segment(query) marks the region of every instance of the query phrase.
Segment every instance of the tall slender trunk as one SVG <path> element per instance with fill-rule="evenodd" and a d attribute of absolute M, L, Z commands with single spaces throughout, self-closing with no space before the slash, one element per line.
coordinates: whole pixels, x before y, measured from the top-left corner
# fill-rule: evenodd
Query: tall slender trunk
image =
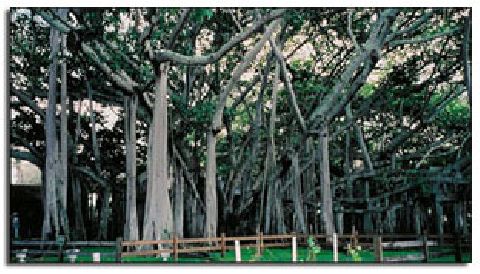
<path fill-rule="evenodd" d="M 213 128 L 209 128 L 207 135 L 207 149 L 206 172 L 205 192 L 206 208 L 206 212 L 204 236 L 207 237 L 216 237 L 217 223 L 217 204 L 216 181 L 216 137 L 213 132 Z"/>
<path fill-rule="evenodd" d="M 61 103 L 60 126 L 60 164 L 59 189 L 58 191 L 60 203 L 59 202 L 60 208 L 59 208 L 61 215 L 60 220 L 63 231 L 68 238 L 70 234 L 69 227 L 69 222 L 67 214 L 67 198 L 68 176 L 68 151 L 67 140 L 68 136 L 67 121 L 67 68 L 66 61 L 64 58 L 61 63 Z M 65 53 L 67 49 L 67 34 L 62 34 L 61 39 L 62 51 Z M 67 54 L 63 54 L 64 57 Z"/>
<path fill-rule="evenodd" d="M 464 23 L 465 24 L 464 29 L 463 51 L 464 73 L 464 82 L 466 87 L 469 100 L 470 108 L 470 112 L 472 109 L 472 88 L 471 71 L 472 73 L 471 64 L 471 30 L 472 26 L 471 15 L 465 18 Z"/>
<path fill-rule="evenodd" d="M 150 163 L 148 181 L 146 207 L 146 219 L 144 220 L 143 237 L 144 240 L 167 238 L 173 230 L 172 210 L 168 190 L 168 168 L 167 133 L 168 129 L 167 106 L 167 75 L 170 64 L 162 63 L 159 66 L 155 83 L 155 95 L 154 114 L 150 134 L 154 134 L 150 136 L 151 148 L 151 157 L 148 164 Z"/>
<path fill-rule="evenodd" d="M 137 95 L 125 98 L 125 133 L 126 155 L 126 180 L 127 178 L 126 187 L 126 206 L 124 230 L 124 238 L 128 240 L 138 240 L 138 222 L 136 204 L 136 129 L 136 113 L 138 101 Z"/>
<path fill-rule="evenodd" d="M 75 239 L 78 240 L 85 240 L 86 238 L 86 234 L 83 216 L 82 211 L 82 192 L 80 182 L 78 179 L 74 178 L 72 181 L 72 185 L 71 186 L 73 195 L 72 196 L 74 211 L 75 235 Z"/>
<path fill-rule="evenodd" d="M 275 218 L 276 228 L 276 232 L 280 234 L 282 234 L 286 233 L 286 228 L 284 218 L 284 212 L 282 200 L 283 197 L 281 191 L 281 181 L 276 179 L 275 184 L 275 194 L 274 194 L 276 198 L 275 201 L 275 208 L 276 208 L 275 212 L 276 220 Z"/>
<path fill-rule="evenodd" d="M 56 175 L 56 148 L 57 144 L 56 123 L 56 105 L 57 73 L 57 68 L 58 60 L 57 55 L 59 48 L 59 31 L 52 27 L 50 28 L 50 54 L 49 77 L 49 82 L 48 103 L 46 113 L 45 125 L 46 147 L 46 154 L 45 171 L 46 175 L 44 187 L 45 191 L 44 216 L 42 231 L 42 239 L 46 239 L 54 233 L 58 237 L 59 227 L 56 188 L 57 173 Z"/>
<path fill-rule="evenodd" d="M 361 128 L 358 124 L 354 122 L 353 125 L 357 139 L 357 142 L 360 147 L 365 163 L 366 169 L 369 171 L 373 171 L 373 166 L 368 150 L 367 146 L 365 142 L 363 133 Z M 352 120 L 352 116 L 351 104 L 346 105 L 346 109 L 347 123 Z"/>
<path fill-rule="evenodd" d="M 82 212 L 82 196 L 83 198 L 80 182 L 76 173 L 72 179 L 72 194 L 74 215 L 75 233 L 75 238 L 79 240 L 86 240 L 86 234 L 83 215 Z M 76 166 L 78 163 L 78 157 L 76 149 L 81 130 L 81 122 L 82 102 L 80 99 L 78 102 L 77 118 L 74 141 L 74 148 L 72 160 L 73 166 Z"/>
<path fill-rule="evenodd" d="M 307 199 L 314 202 L 315 205 L 317 203 L 316 186 L 317 179 L 316 178 L 316 161 L 315 163 L 316 155 L 316 151 L 313 138 L 308 136 L 306 143 L 306 156 L 311 158 L 312 162 L 306 173 L 305 179 L 307 184 L 307 188 L 304 192 Z M 314 220 L 313 221 L 310 214 L 310 219 L 306 218 L 306 223 L 308 227 L 310 233 L 316 232 L 316 226 Z M 311 212 L 316 215 L 316 205 L 311 206 Z M 305 212 L 307 218 L 308 216 L 308 211 Z M 313 225 L 313 230 L 312 228 Z"/>
<path fill-rule="evenodd" d="M 293 200 L 295 212 L 296 227 L 294 227 L 295 231 L 299 231 L 303 233 L 307 232 L 304 215 L 303 206 L 303 202 L 301 192 L 301 176 L 299 168 L 298 152 L 294 152 L 292 159 L 293 173 L 294 179 L 293 177 L 294 182 L 292 188 Z"/>
<path fill-rule="evenodd" d="M 271 226 L 271 222 L 278 222 L 272 215 L 279 216 L 277 207 L 276 203 L 276 199 L 282 199 L 275 194 L 276 182 L 275 177 L 276 161 L 275 140 L 274 136 L 275 132 L 276 110 L 277 101 L 278 87 L 280 80 L 280 66 L 277 60 L 275 64 L 275 71 L 272 90 L 272 108 L 270 117 L 269 122 L 269 128 L 267 146 L 267 158 L 264 175 L 265 176 L 265 180 L 264 184 L 267 184 L 267 197 L 265 217 L 265 233 L 269 233 L 271 227 L 273 228 L 273 225 Z"/>
<path fill-rule="evenodd" d="M 178 237 L 183 238 L 184 222 L 184 181 L 183 170 L 177 166 L 175 170 L 176 170 L 175 175 L 175 184 L 174 217 L 175 232 Z"/>
<path fill-rule="evenodd" d="M 111 190 L 109 186 L 107 184 L 102 190 L 102 192 L 100 196 L 101 198 L 100 217 L 99 228 L 99 232 L 98 236 L 100 240 L 107 240 L 108 238 L 108 224 L 110 213 L 110 204 Z"/>
<path fill-rule="evenodd" d="M 90 114 L 91 132 L 92 144 L 94 156 L 94 162 L 96 173 L 100 176 L 102 176 L 101 161 L 99 144 L 97 139 L 96 130 L 96 114 L 94 109 L 93 98 L 93 92 L 89 81 L 87 79 L 86 83 L 88 94 L 89 100 Z M 109 186 L 106 183 L 102 188 L 100 195 L 100 202 L 101 204 L 99 208 L 100 209 L 99 220 L 98 232 L 97 237 L 100 239 L 107 239 L 108 229 L 108 222 L 110 210 L 109 209 L 109 202 L 111 191 Z"/>
<path fill-rule="evenodd" d="M 330 173 L 329 162 L 328 139 L 328 125 L 322 122 L 320 132 L 320 152 L 321 158 L 320 167 L 321 190 L 322 200 L 321 198 L 322 206 L 322 215 L 323 223 L 325 228 L 325 232 L 327 235 L 331 235 L 335 232 L 333 218 L 333 208 L 332 195 L 330 185 Z"/>
<path fill-rule="evenodd" d="M 345 142 L 345 158 L 344 171 L 346 179 L 346 193 L 348 198 L 352 198 L 353 196 L 353 182 L 351 178 L 352 159 L 351 152 L 351 128 L 350 126 L 346 129 Z M 349 103 L 346 107 L 346 121 L 347 125 L 351 123 L 352 121 L 352 117 L 351 104 Z"/>
<path fill-rule="evenodd" d="M 93 93 L 90 82 L 87 79 L 86 84 L 88 93 L 89 101 L 90 114 L 91 132 L 92 144 L 94 156 L 94 161 L 95 169 L 99 176 L 100 174 L 101 176 L 101 160 L 99 146 L 96 133 L 96 113 L 94 109 L 93 98 Z"/>

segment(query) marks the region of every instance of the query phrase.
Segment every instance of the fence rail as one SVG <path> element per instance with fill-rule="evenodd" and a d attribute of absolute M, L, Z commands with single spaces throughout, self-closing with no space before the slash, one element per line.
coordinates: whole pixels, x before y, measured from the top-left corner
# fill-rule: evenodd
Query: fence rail
<path fill-rule="evenodd" d="M 280 247 L 292 247 L 292 252 L 295 252 L 292 258 L 296 257 L 296 246 L 306 246 L 308 237 L 312 237 L 319 242 L 317 244 L 333 251 L 333 261 L 338 260 L 338 250 L 360 246 L 374 250 L 376 262 L 392 262 L 421 261 L 428 262 L 430 257 L 445 255 L 445 252 L 429 252 L 429 247 L 453 247 L 455 251 L 448 255 L 454 255 L 457 262 L 461 261 L 462 248 L 471 248 L 471 237 L 465 237 L 453 235 L 386 234 L 380 235 L 373 234 L 359 235 L 358 233 L 338 235 L 329 235 L 317 234 L 313 235 L 301 234 L 266 235 L 260 234 L 249 236 L 227 237 L 222 232 L 221 237 L 199 238 L 179 238 L 174 235 L 171 239 L 155 240 L 125 241 L 118 237 L 116 241 L 77 241 L 65 242 L 32 240 L 34 241 L 11 241 L 11 254 L 19 258 L 26 257 L 26 254 L 57 255 L 60 263 L 64 261 L 64 256 L 93 254 L 86 252 L 82 252 L 76 247 L 114 247 L 115 251 L 103 255 L 109 254 L 115 256 L 115 262 L 122 262 L 122 258 L 131 257 L 154 256 L 173 256 L 176 261 L 179 254 L 200 253 L 220 251 L 223 258 L 227 250 L 233 250 L 240 253 L 240 247 L 255 247 L 258 254 L 262 254 L 265 248 Z M 409 249 L 407 248 L 419 248 L 419 254 L 399 257 L 383 257 L 383 250 Z M 31 248 L 38 247 L 38 249 Z"/>

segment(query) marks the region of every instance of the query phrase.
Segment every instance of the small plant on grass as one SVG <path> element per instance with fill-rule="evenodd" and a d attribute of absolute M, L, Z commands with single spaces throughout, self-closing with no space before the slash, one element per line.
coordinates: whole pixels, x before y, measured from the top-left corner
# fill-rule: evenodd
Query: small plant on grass
<path fill-rule="evenodd" d="M 321 248 L 317 246 L 317 245 L 313 236 L 309 236 L 307 239 L 308 249 L 308 254 L 306 260 L 307 261 L 316 261 L 317 257 L 316 259 L 317 254 L 319 254 L 321 250 Z"/>
<path fill-rule="evenodd" d="M 347 246 L 347 255 L 349 255 L 351 256 L 353 261 L 355 262 L 359 262 L 361 261 L 361 257 L 360 254 L 361 248 L 360 246 L 352 247 L 351 243 L 350 245 L 349 243 Z"/>

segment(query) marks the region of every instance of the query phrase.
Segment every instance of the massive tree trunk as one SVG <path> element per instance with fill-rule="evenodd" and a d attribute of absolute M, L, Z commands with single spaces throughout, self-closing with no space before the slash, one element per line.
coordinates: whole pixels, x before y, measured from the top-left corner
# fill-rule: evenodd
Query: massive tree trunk
<path fill-rule="evenodd" d="M 213 128 L 210 128 L 207 133 L 207 150 L 206 173 L 205 195 L 206 207 L 206 215 L 204 235 L 206 237 L 216 237 L 217 223 L 218 215 L 217 204 L 216 181 L 216 138 L 213 132 Z"/>
<path fill-rule="evenodd" d="M 154 127 L 152 123 L 149 130 L 147 146 L 147 163 L 146 167 L 147 177 L 146 194 L 144 210 L 143 218 L 142 235 L 141 234 L 142 239 L 145 239 L 146 230 L 147 226 L 147 223 L 151 221 L 150 218 L 151 207 L 154 206 L 154 201 L 152 201 L 152 192 L 154 189 L 153 181 L 152 164 L 152 150 L 154 135 Z M 153 232 L 148 232 L 153 235 Z M 152 228 L 150 225 L 150 229 Z"/>
<path fill-rule="evenodd" d="M 324 123 L 321 123 L 319 149 L 320 156 L 321 160 L 320 165 L 321 192 L 322 200 L 321 198 L 322 208 L 322 216 L 323 224 L 325 228 L 325 233 L 328 235 L 332 235 L 335 231 L 334 227 L 332 195 L 330 185 L 330 171 L 329 162 L 328 139 L 328 125 Z"/>
<path fill-rule="evenodd" d="M 277 184 L 275 176 L 276 162 L 276 157 L 275 140 L 274 136 L 275 132 L 276 110 L 278 89 L 280 78 L 280 65 L 277 61 L 275 64 L 275 71 L 272 90 L 272 108 L 269 123 L 269 128 L 267 146 L 267 158 L 264 175 L 265 177 L 265 184 L 267 184 L 267 196 L 265 218 L 265 233 L 269 233 L 271 229 L 276 229 L 278 234 L 278 224 L 276 228 L 273 224 L 277 224 L 281 222 L 279 219 L 280 217 L 279 209 L 277 205 L 277 200 L 282 198 L 276 195 Z"/>
<path fill-rule="evenodd" d="M 67 35 L 63 34 L 61 37 L 61 42 L 63 54 L 63 59 L 61 63 L 61 103 L 60 126 L 60 166 L 59 187 L 58 192 L 60 203 L 60 223 L 63 228 L 63 232 L 68 238 L 70 234 L 69 227 L 69 222 L 67 214 L 67 198 L 68 176 L 68 156 L 67 152 L 68 148 L 67 143 L 68 134 L 67 123 L 67 69 L 65 57 L 67 48 Z"/>
<path fill-rule="evenodd" d="M 46 157 L 45 168 L 46 178 L 44 187 L 45 189 L 44 217 L 42 231 L 42 239 L 45 239 L 55 233 L 55 236 L 58 236 L 60 231 L 59 222 L 59 213 L 57 205 L 57 188 L 56 183 L 60 174 L 57 174 L 57 164 L 56 159 L 58 158 L 57 149 L 56 116 L 56 101 L 57 79 L 57 71 L 58 59 L 57 55 L 59 50 L 59 31 L 53 27 L 50 28 L 50 60 L 49 73 L 49 84 L 48 103 L 46 113 L 45 125 L 46 147 Z"/>
<path fill-rule="evenodd" d="M 126 199 L 125 211 L 124 238 L 127 240 L 138 240 L 138 224 L 136 204 L 136 129 L 136 113 L 138 101 L 137 95 L 125 98 L 125 133 L 126 155 Z"/>
<path fill-rule="evenodd" d="M 169 187 L 168 183 L 167 126 L 168 128 L 167 107 L 167 75 L 169 67 L 168 63 L 161 63 L 159 68 L 155 82 L 155 95 L 154 112 L 152 124 L 150 131 L 151 136 L 149 141 L 151 144 L 151 156 L 147 163 L 150 164 L 149 171 L 147 193 L 146 208 L 143 232 L 143 240 L 167 238 L 173 230 L 172 210 L 168 191 Z"/>

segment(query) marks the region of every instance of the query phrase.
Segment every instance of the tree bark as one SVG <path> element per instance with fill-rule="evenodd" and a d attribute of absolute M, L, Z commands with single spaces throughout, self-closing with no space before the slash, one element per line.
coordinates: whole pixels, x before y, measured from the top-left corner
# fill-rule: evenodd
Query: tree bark
<path fill-rule="evenodd" d="M 151 145 L 151 157 L 148 164 L 150 164 L 149 171 L 151 174 L 148 181 L 146 207 L 148 211 L 144 222 L 143 235 L 143 240 L 160 239 L 164 239 L 169 237 L 173 230 L 172 210 L 168 190 L 168 168 L 167 133 L 168 129 L 167 94 L 167 75 L 169 66 L 166 62 L 159 65 L 157 75 L 155 82 L 155 94 L 154 113 L 150 133 L 153 134 L 150 139 Z"/>
<path fill-rule="evenodd" d="M 321 156 L 320 169 L 321 192 L 322 198 L 321 200 L 322 204 L 322 217 L 325 230 L 326 235 L 333 235 L 335 232 L 333 216 L 333 208 L 332 195 L 330 185 L 330 171 L 329 162 L 328 139 L 328 125 L 322 122 L 320 132 L 320 140 L 319 145 L 320 147 L 319 152 Z"/>
<path fill-rule="evenodd" d="M 46 175 L 44 189 L 45 187 L 45 192 L 44 217 L 42 231 L 42 239 L 46 239 L 54 233 L 58 237 L 59 229 L 58 210 L 57 203 L 56 182 L 57 178 L 56 169 L 57 168 L 56 157 L 57 136 L 56 131 L 56 107 L 57 69 L 58 61 L 57 54 L 59 50 L 59 31 L 52 26 L 50 29 L 50 54 L 49 77 L 49 82 L 48 103 L 46 113 L 45 125 L 46 147 L 46 154 L 45 171 Z"/>
<path fill-rule="evenodd" d="M 293 169 L 294 183 L 292 187 L 293 200 L 295 212 L 295 217 L 297 226 L 294 227 L 295 231 L 305 233 L 307 232 L 304 215 L 303 206 L 303 202 L 301 192 L 301 176 L 299 168 L 298 152 L 293 153 L 292 163 Z"/>
<path fill-rule="evenodd" d="M 61 37 L 61 42 L 63 54 L 62 53 L 63 59 L 61 63 L 61 103 L 60 126 L 60 165 L 59 188 L 58 192 L 59 194 L 61 218 L 60 219 L 64 234 L 68 239 L 70 235 L 69 222 L 67 214 L 67 199 L 68 177 L 68 152 L 67 139 L 68 137 L 67 120 L 67 67 L 65 58 L 67 47 L 67 35 L 63 34 Z"/>
<path fill-rule="evenodd" d="M 206 174 L 205 197 L 206 207 L 205 237 L 216 237 L 217 223 L 218 215 L 217 204 L 216 181 L 216 138 L 214 135 L 213 130 L 214 129 L 210 128 L 207 133 L 207 151 Z"/>
<path fill-rule="evenodd" d="M 275 183 L 274 173 L 276 165 L 275 144 L 275 140 L 274 135 L 275 131 L 276 111 L 277 99 L 278 87 L 280 75 L 280 70 L 278 62 L 276 62 L 275 67 L 275 71 L 272 90 L 272 108 L 270 117 L 269 122 L 268 132 L 267 151 L 267 158 L 264 175 L 265 177 L 264 184 L 267 184 L 267 196 L 265 216 L 265 227 L 264 232 L 268 234 L 271 227 L 271 222 L 275 220 L 271 215 L 276 211 L 271 209 L 276 209 L 275 200 L 279 198 L 274 195 Z"/>
<path fill-rule="evenodd" d="M 126 207 L 124 230 L 124 239 L 134 241 L 139 239 L 138 230 L 138 222 L 136 204 L 136 150 L 136 113 L 138 101 L 137 95 L 125 98 L 125 131 L 126 157 L 126 202 L 125 209 Z"/>
<path fill-rule="evenodd" d="M 110 188 L 107 184 L 102 190 L 102 192 L 100 196 L 101 205 L 100 210 L 100 219 L 99 224 L 98 239 L 101 240 L 107 240 L 108 238 L 108 224 L 110 213 L 110 204 L 111 190 Z"/>
<path fill-rule="evenodd" d="M 175 184 L 174 217 L 175 233 L 178 238 L 183 238 L 184 222 L 184 181 L 183 170 L 177 166 L 175 170 Z"/>

